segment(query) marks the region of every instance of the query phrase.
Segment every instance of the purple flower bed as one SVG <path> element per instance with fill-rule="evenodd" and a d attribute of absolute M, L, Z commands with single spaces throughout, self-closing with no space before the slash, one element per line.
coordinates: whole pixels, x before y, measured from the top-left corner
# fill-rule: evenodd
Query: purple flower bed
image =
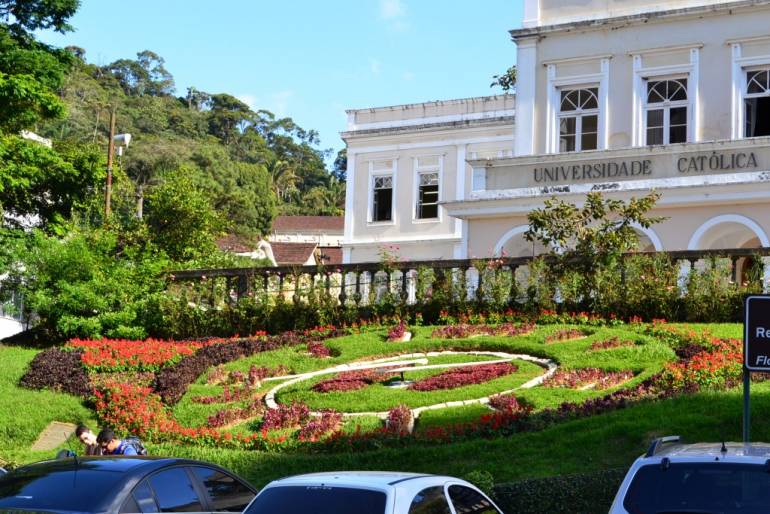
<path fill-rule="evenodd" d="M 595 342 L 590 345 L 590 350 L 594 351 L 610 349 L 618 348 L 623 347 L 631 347 L 635 346 L 635 342 L 631 340 L 621 340 L 619 337 L 615 336 L 609 339 Z"/>
<path fill-rule="evenodd" d="M 343 372 L 338 374 L 332 378 L 316 383 L 312 388 L 313 391 L 324 393 L 335 391 L 348 391 L 360 389 L 369 385 L 376 383 L 388 381 L 396 375 L 393 374 L 380 372 L 379 370 L 373 369 L 360 370 Z"/>
<path fill-rule="evenodd" d="M 321 416 L 313 419 L 303 425 L 298 434 L 299 441 L 319 441 L 322 437 L 335 431 L 340 427 L 342 420 L 342 414 L 336 411 L 330 409 L 322 411 Z"/>
<path fill-rule="evenodd" d="M 88 376 L 82 362 L 82 350 L 65 351 L 57 348 L 52 348 L 37 354 L 31 362 L 28 369 L 19 382 L 21 386 L 31 389 L 50 389 L 84 397 L 88 396 L 91 392 Z"/>
<path fill-rule="evenodd" d="M 276 336 L 262 336 L 250 338 L 243 338 L 204 347 L 193 355 L 181 359 L 176 365 L 165 368 L 158 373 L 154 385 L 154 389 L 167 405 L 173 405 L 179 401 L 193 382 L 210 367 L 216 366 L 258 353 L 277 349 L 283 347 L 305 344 L 310 340 L 317 340 L 319 336 L 315 334 L 310 335 L 293 332 L 289 332 Z M 324 337 L 334 337 L 339 334 L 335 331 L 328 331 Z"/>
<path fill-rule="evenodd" d="M 461 324 L 450 325 L 436 329 L 432 333 L 432 337 L 437 338 L 453 339 L 466 338 L 474 336 L 502 336 L 513 337 L 529 333 L 536 328 L 534 324 L 525 323 L 521 324 L 505 323 L 498 325 L 473 325 L 461 323 Z"/>
<path fill-rule="evenodd" d="M 629 371 L 610 372 L 596 368 L 584 368 L 574 370 L 562 371 L 558 371 L 546 379 L 543 383 L 545 387 L 578 389 L 579 388 L 592 385 L 596 389 L 606 389 L 630 379 L 634 376 L 633 372 Z"/>
<path fill-rule="evenodd" d="M 457 367 L 441 373 L 418 381 L 409 386 L 409 389 L 420 391 L 431 391 L 436 390 L 451 389 L 468 385 L 478 384 L 516 372 L 519 368 L 515 365 L 510 363 L 498 363 L 482 365 Z"/>
<path fill-rule="evenodd" d="M 299 427 L 308 421 L 310 412 L 308 406 L 303 403 L 297 402 L 290 404 L 279 404 L 278 409 L 269 409 L 263 418 L 261 429 L 265 430 L 273 430 Z"/>

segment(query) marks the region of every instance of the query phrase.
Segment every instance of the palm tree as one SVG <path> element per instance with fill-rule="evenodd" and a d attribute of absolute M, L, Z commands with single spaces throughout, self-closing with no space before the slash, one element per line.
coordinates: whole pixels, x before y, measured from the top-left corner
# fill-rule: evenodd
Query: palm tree
<path fill-rule="evenodd" d="M 299 179 L 287 162 L 276 158 L 267 163 L 266 168 L 272 179 L 272 187 L 277 197 L 283 199 L 289 196 L 292 191 L 296 189 L 296 184 Z"/>

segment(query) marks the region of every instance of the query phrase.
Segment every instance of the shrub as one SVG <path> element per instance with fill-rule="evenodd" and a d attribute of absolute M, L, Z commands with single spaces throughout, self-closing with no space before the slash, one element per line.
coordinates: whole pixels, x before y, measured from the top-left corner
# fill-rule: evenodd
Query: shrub
<path fill-rule="evenodd" d="M 505 512 L 514 512 L 522 514 L 539 514 L 545 512 L 555 514 L 592 513 L 603 513 L 608 511 L 626 473 L 626 469 L 610 469 L 590 473 L 523 480 L 512 483 L 495 485 L 494 498 L 499 507 Z"/>
<path fill-rule="evenodd" d="M 321 416 L 313 419 L 302 426 L 297 436 L 300 441 L 309 441 L 313 442 L 321 440 L 325 436 L 339 429 L 342 421 L 342 414 L 336 411 L 329 409 L 321 412 Z"/>
<path fill-rule="evenodd" d="M 407 327 L 405 322 L 402 318 L 399 323 L 390 329 L 387 336 L 387 341 L 400 341 L 405 335 L 407 331 Z"/>
<path fill-rule="evenodd" d="M 413 413 L 409 407 L 403 404 L 395 407 L 389 410 L 386 419 L 386 430 L 391 433 L 401 435 L 407 434 L 412 432 L 414 417 Z"/>
<path fill-rule="evenodd" d="M 514 394 L 502 394 L 498 395 L 494 395 L 489 397 L 489 406 L 499 411 L 512 413 L 524 410 L 530 411 L 532 410 L 531 406 L 525 405 L 519 402 L 519 401 Z"/>
<path fill-rule="evenodd" d="M 326 358 L 331 356 L 331 350 L 321 341 L 311 341 L 307 343 L 307 349 L 309 353 L 313 356 L 317 358 Z"/>
<path fill-rule="evenodd" d="M 41 389 L 48 388 L 79 396 L 88 396 L 90 392 L 89 379 L 81 363 L 82 352 L 78 350 L 67 351 L 57 348 L 51 348 L 37 354 L 31 362 L 26 372 L 19 381 L 21 386 L 32 389 Z"/>
<path fill-rule="evenodd" d="M 492 474 L 485 470 L 473 470 L 462 477 L 463 479 L 477 487 L 489 496 L 494 496 L 494 480 Z"/>
<path fill-rule="evenodd" d="M 294 402 L 290 404 L 279 404 L 278 409 L 269 409 L 263 418 L 261 426 L 263 430 L 272 430 L 293 428 L 297 428 L 306 423 L 309 419 L 309 410 L 308 406 L 300 402 Z"/>
<path fill-rule="evenodd" d="M 409 386 L 409 389 L 420 391 L 430 391 L 442 389 L 451 389 L 473 384 L 478 384 L 516 372 L 519 368 L 515 365 L 510 363 L 496 363 L 471 366 L 465 366 L 454 368 L 436 375 L 417 381 Z"/>

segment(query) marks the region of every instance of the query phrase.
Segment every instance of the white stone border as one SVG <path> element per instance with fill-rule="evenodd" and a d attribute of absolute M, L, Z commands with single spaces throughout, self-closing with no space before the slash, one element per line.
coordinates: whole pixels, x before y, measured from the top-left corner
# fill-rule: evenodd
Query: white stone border
<path fill-rule="evenodd" d="M 321 375 L 341 373 L 340 372 L 394 367 L 393 372 L 451 368 L 509 362 L 515 360 L 522 360 L 532 362 L 546 369 L 545 373 L 515 388 L 497 393 L 495 395 L 512 393 L 520 389 L 528 389 L 541 384 L 546 379 L 556 372 L 558 366 L 553 360 L 531 356 L 526 354 L 512 354 L 504 352 L 484 351 L 443 351 L 439 352 L 415 353 L 349 364 L 344 364 L 316 371 L 301 374 L 272 377 L 266 380 L 287 380 L 272 388 L 264 397 L 265 405 L 270 409 L 277 409 L 278 405 L 275 399 L 277 392 L 286 387 Z M 497 360 L 473 362 L 427 365 L 428 358 L 443 355 L 480 355 L 498 357 Z M 489 395 L 481 398 L 448 402 L 420 407 L 412 410 L 415 420 L 424 411 L 467 405 L 478 404 L 484 405 L 489 403 Z M 349 418 L 365 416 L 375 416 L 385 419 L 389 412 L 367 412 L 343 413 L 343 417 Z M 310 412 L 314 416 L 321 416 L 320 412 Z"/>

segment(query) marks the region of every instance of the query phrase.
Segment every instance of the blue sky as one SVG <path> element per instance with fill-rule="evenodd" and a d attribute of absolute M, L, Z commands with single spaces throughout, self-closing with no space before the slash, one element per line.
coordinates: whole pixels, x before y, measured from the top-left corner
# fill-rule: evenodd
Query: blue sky
<path fill-rule="evenodd" d="M 57 46 L 76 45 L 85 48 L 87 61 L 103 65 L 120 58 L 134 58 L 136 53 L 149 48 L 165 58 L 167 69 L 174 75 L 178 93 L 183 94 L 189 85 L 211 93 L 228 92 L 249 103 L 253 108 L 273 111 L 277 116 L 291 116 L 302 128 L 318 130 L 323 148 L 341 149 L 344 145 L 338 134 L 346 127 L 345 109 L 369 107 L 485 95 L 498 91 L 488 87 L 493 74 L 501 73 L 515 62 L 515 48 L 506 31 L 521 25 L 523 0 L 300 0 L 289 1 L 241 0 L 204 1 L 200 0 L 131 0 L 123 2 L 84 0 L 72 23 L 76 31 L 65 35 L 50 33 L 41 34 L 42 39 Z"/>

